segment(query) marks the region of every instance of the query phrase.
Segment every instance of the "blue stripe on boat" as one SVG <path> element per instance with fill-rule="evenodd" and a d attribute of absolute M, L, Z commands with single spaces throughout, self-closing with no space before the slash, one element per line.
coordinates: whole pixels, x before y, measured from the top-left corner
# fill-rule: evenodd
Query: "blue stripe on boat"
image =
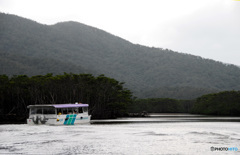
<path fill-rule="evenodd" d="M 67 115 L 64 122 L 64 125 L 68 125 L 67 124 L 69 118 L 69 115 Z"/>
<path fill-rule="evenodd" d="M 73 126 L 76 119 L 77 114 L 75 114 L 74 113 L 73 118 L 71 122 L 71 126 L 72 124 Z"/>

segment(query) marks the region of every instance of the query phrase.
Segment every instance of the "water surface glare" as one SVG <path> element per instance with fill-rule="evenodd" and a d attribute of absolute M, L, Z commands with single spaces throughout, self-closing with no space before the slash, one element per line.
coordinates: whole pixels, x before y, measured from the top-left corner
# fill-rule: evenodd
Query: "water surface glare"
<path fill-rule="evenodd" d="M 25 124 L 21 125 L 0 125 L 0 154 L 71 154 L 145 154 L 215 154 L 239 154 L 240 151 L 211 151 L 211 147 L 235 147 L 240 149 L 240 122 L 159 122 L 155 122 L 143 123 L 145 122 L 133 123 L 127 123 L 99 124 L 91 124 L 71 126 L 52 126 L 40 125 L 30 126 Z"/>

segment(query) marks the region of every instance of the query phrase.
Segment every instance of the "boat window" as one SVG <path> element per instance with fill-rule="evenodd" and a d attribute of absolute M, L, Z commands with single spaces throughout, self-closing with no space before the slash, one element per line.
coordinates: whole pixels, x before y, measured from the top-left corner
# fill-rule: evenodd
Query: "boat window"
<path fill-rule="evenodd" d="M 36 108 L 36 114 L 42 114 L 42 108 Z"/>
<path fill-rule="evenodd" d="M 31 114 L 42 114 L 42 108 L 31 108 L 30 113 Z"/>
<path fill-rule="evenodd" d="M 37 110 L 36 108 L 31 108 L 30 110 L 30 114 L 36 114 Z"/>
<path fill-rule="evenodd" d="M 55 114 L 55 109 L 53 108 L 43 108 L 43 114 Z"/>
<path fill-rule="evenodd" d="M 62 114 L 62 109 L 57 109 L 57 114 L 60 115 Z"/>
<path fill-rule="evenodd" d="M 83 111 L 82 107 L 79 107 L 79 113 L 83 113 Z"/>
<path fill-rule="evenodd" d="M 88 112 L 88 107 L 83 107 L 83 112 Z"/>
<path fill-rule="evenodd" d="M 62 114 L 67 114 L 67 112 L 68 114 L 67 109 L 63 108 L 65 109 L 62 109 Z"/>
<path fill-rule="evenodd" d="M 68 108 L 70 109 L 68 109 L 68 114 L 73 114 L 73 109 Z"/>
<path fill-rule="evenodd" d="M 74 108 L 73 111 L 74 109 L 74 114 L 78 114 L 78 108 Z"/>

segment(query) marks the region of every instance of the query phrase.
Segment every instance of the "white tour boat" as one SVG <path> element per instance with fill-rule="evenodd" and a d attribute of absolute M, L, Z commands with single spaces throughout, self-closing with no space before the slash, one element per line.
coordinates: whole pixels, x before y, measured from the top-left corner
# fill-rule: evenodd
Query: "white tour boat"
<path fill-rule="evenodd" d="M 44 105 L 29 105 L 28 108 L 30 109 L 29 113 L 29 117 L 27 120 L 27 124 L 39 124 L 58 125 L 71 125 L 78 124 L 89 123 L 91 117 L 88 113 L 88 104 L 83 104 L 79 103 L 81 104 L 60 104 L 50 105 L 52 104 Z"/>

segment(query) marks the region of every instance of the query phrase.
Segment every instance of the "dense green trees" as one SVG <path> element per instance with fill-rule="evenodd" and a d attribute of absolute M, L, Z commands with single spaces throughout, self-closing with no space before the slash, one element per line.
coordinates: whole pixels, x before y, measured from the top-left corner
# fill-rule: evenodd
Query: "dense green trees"
<path fill-rule="evenodd" d="M 50 74 L 34 76 L 30 77 L 23 75 L 14 76 L 10 78 L 5 75 L 0 75 L 0 110 L 2 115 L 11 115 L 26 116 L 28 113 L 27 105 L 34 104 L 58 104 L 79 102 L 86 103 L 90 105 L 90 113 L 92 114 L 92 118 L 111 118 L 121 116 L 126 113 L 126 105 L 132 101 L 132 96 L 131 92 L 127 89 L 123 88 L 123 83 L 118 82 L 114 79 L 109 78 L 102 75 L 95 77 L 90 74 L 69 74 L 65 73 L 62 75 L 56 75 Z"/>
<path fill-rule="evenodd" d="M 225 91 L 221 92 L 212 94 L 204 95 L 196 99 L 190 100 L 180 100 L 165 98 L 158 98 L 142 99 L 138 99 L 128 106 L 128 111 L 131 113 L 139 113 L 143 111 L 146 111 L 150 113 L 167 113 L 165 112 L 174 113 L 183 113 L 181 112 L 188 113 L 198 114 L 211 115 L 234 116 L 240 116 L 240 91 Z"/>
<path fill-rule="evenodd" d="M 128 106 L 128 111 L 131 113 L 139 113 L 143 111 L 145 111 L 149 113 L 186 113 L 190 112 L 193 106 L 194 102 L 194 100 L 179 100 L 167 98 L 152 98 L 148 99 L 139 99 L 135 100 L 132 104 Z"/>
<path fill-rule="evenodd" d="M 77 102 L 88 103 L 90 106 L 90 113 L 93 119 L 112 118 L 123 116 L 128 113 L 139 113 L 143 111 L 146 111 L 150 113 L 189 113 L 189 112 L 198 114 L 238 116 L 240 115 L 240 91 L 228 91 L 212 94 L 204 95 L 194 100 L 179 100 L 167 98 L 133 99 L 132 94 L 129 90 L 123 87 L 123 83 L 118 82 L 117 80 L 100 75 L 96 77 L 90 74 L 71 74 L 65 73 L 62 75 L 54 75 L 52 74 L 40 75 L 29 77 L 25 75 L 19 75 L 11 77 L 4 75 L 0 75 L 0 118 L 2 123 L 5 115 L 7 119 L 14 119 L 11 121 L 25 120 L 28 115 L 28 110 L 26 107 L 31 104 L 51 104 L 72 103 Z"/>
<path fill-rule="evenodd" d="M 225 91 L 218 93 L 205 95 L 201 97 L 197 98 L 196 102 L 192 111 L 192 113 L 202 114 L 213 115 L 240 116 L 240 91 Z"/>

